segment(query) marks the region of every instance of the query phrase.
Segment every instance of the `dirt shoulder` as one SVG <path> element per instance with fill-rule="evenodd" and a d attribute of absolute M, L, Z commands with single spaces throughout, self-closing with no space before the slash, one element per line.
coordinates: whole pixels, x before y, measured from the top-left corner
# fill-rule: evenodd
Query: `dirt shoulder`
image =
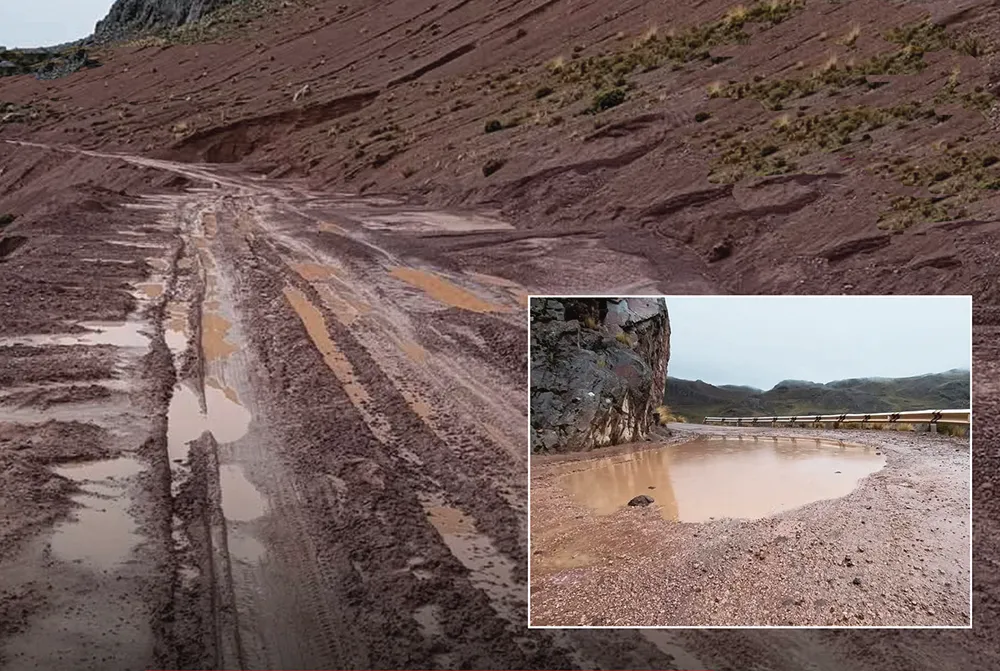
<path fill-rule="evenodd" d="M 840 499 L 820 501 L 757 521 L 719 520 L 701 524 L 665 521 L 654 508 L 627 508 L 602 518 L 574 501 L 558 482 L 568 469 L 587 468 L 591 459 L 537 459 L 531 463 L 531 625 L 683 626 L 798 625 L 841 626 L 968 626 L 970 622 L 970 565 L 969 446 L 961 439 L 893 432 L 833 431 L 814 432 L 741 429 L 742 435 L 830 437 L 878 448 L 886 455 L 886 467 L 863 479 L 854 492 Z M 673 442 L 691 438 L 707 428 L 684 427 Z M 628 459 L 628 453 L 618 448 L 616 458 Z"/>

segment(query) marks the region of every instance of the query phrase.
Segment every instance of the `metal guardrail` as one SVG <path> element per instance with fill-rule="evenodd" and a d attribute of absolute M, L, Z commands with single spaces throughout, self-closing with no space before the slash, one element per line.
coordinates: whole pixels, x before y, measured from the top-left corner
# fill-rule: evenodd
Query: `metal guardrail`
<path fill-rule="evenodd" d="M 930 410 L 899 412 L 869 413 L 851 413 L 823 415 L 771 416 L 747 417 L 705 417 L 705 424 L 726 424 L 741 425 L 816 423 L 889 423 L 948 424 L 971 425 L 971 409 L 950 409 L 948 410 Z"/>

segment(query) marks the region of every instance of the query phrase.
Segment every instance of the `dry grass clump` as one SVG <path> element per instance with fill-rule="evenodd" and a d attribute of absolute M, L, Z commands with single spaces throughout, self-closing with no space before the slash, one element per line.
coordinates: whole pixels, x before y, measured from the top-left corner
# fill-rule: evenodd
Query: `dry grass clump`
<path fill-rule="evenodd" d="M 735 99 L 750 98 L 759 100 L 772 109 L 781 109 L 786 101 L 805 97 L 824 91 L 833 94 L 843 89 L 867 86 L 873 88 L 880 84 L 868 82 L 868 76 L 898 75 L 918 73 L 926 67 L 925 53 L 947 49 L 978 54 L 984 51 L 977 40 L 965 37 L 960 38 L 949 35 L 939 26 L 924 21 L 888 31 L 883 37 L 888 41 L 900 46 L 893 51 L 876 55 L 859 63 L 840 63 L 836 55 L 832 54 L 809 75 L 802 77 L 762 81 L 756 77 L 749 81 L 733 83 L 715 94 Z M 855 26 L 839 43 L 853 47 L 860 33 L 860 27 Z M 969 99 L 969 104 L 982 106 L 987 102 L 984 95 Z"/>
<path fill-rule="evenodd" d="M 656 418 L 657 424 L 661 425 L 665 425 L 669 423 L 679 422 L 686 423 L 686 419 L 683 417 L 674 413 L 667 405 L 659 405 L 654 411 Z"/>
<path fill-rule="evenodd" d="M 668 62 L 683 63 L 710 59 L 710 48 L 726 44 L 740 44 L 749 42 L 751 36 L 746 30 L 753 25 L 767 27 L 782 22 L 804 5 L 803 0 L 771 0 L 746 6 L 738 5 L 729 10 L 722 18 L 677 32 L 669 31 L 662 35 L 654 26 L 628 47 L 614 52 L 585 57 L 578 52 L 569 63 L 563 59 L 548 63 L 546 70 L 560 85 L 588 86 L 594 91 L 608 91 L 627 87 L 628 77 L 636 72 L 648 72 L 659 68 Z"/>
<path fill-rule="evenodd" d="M 734 182 L 751 176 L 766 176 L 791 172 L 797 168 L 796 159 L 813 153 L 837 151 L 853 143 L 870 141 L 872 132 L 894 121 L 908 122 L 916 119 L 936 116 L 934 110 L 912 101 L 889 108 L 880 108 L 860 106 L 798 117 L 783 115 L 773 122 L 767 131 L 759 135 L 751 135 L 747 132 L 715 140 L 715 147 L 722 151 L 716 160 L 709 180 L 716 182 Z"/>

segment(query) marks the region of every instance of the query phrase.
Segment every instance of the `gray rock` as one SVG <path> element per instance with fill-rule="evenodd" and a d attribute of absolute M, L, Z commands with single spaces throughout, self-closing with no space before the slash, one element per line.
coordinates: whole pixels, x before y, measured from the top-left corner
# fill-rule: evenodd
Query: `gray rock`
<path fill-rule="evenodd" d="M 628 502 L 628 506 L 647 506 L 653 503 L 654 499 L 646 495 L 640 495 L 635 497 Z"/>
<path fill-rule="evenodd" d="M 94 37 L 99 41 L 113 40 L 163 28 L 172 28 L 197 21 L 212 11 L 233 2 L 233 0 L 116 0 L 105 19 L 96 25 Z"/>
<path fill-rule="evenodd" d="M 541 449 L 558 452 L 587 450 L 602 446 L 644 440 L 654 422 L 654 409 L 662 403 L 669 352 L 669 321 L 664 299 L 550 299 L 533 299 L 531 306 L 531 427 L 541 437 L 547 429 L 556 431 L 562 439 L 558 445 Z M 532 440 L 533 450 L 540 449 L 541 441 Z M 614 337 L 615 331 L 628 334 L 621 338 Z"/>

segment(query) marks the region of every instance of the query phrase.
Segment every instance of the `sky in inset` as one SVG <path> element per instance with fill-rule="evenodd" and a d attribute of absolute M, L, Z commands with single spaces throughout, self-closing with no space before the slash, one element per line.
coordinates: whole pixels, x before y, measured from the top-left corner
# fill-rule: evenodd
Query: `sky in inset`
<path fill-rule="evenodd" d="M 92 34 L 96 23 L 107 15 L 114 0 L 36 0 L 32 1 L 0 0 L 0 45 L 9 48 L 51 46 L 74 41 Z"/>
<path fill-rule="evenodd" d="M 825 383 L 840 379 L 866 377 L 903 377 L 971 367 L 971 298 L 966 296 L 798 296 L 750 297 L 730 296 L 666 297 L 671 326 L 671 352 L 668 376 L 715 384 L 745 385 L 767 390 L 786 378 Z"/>

